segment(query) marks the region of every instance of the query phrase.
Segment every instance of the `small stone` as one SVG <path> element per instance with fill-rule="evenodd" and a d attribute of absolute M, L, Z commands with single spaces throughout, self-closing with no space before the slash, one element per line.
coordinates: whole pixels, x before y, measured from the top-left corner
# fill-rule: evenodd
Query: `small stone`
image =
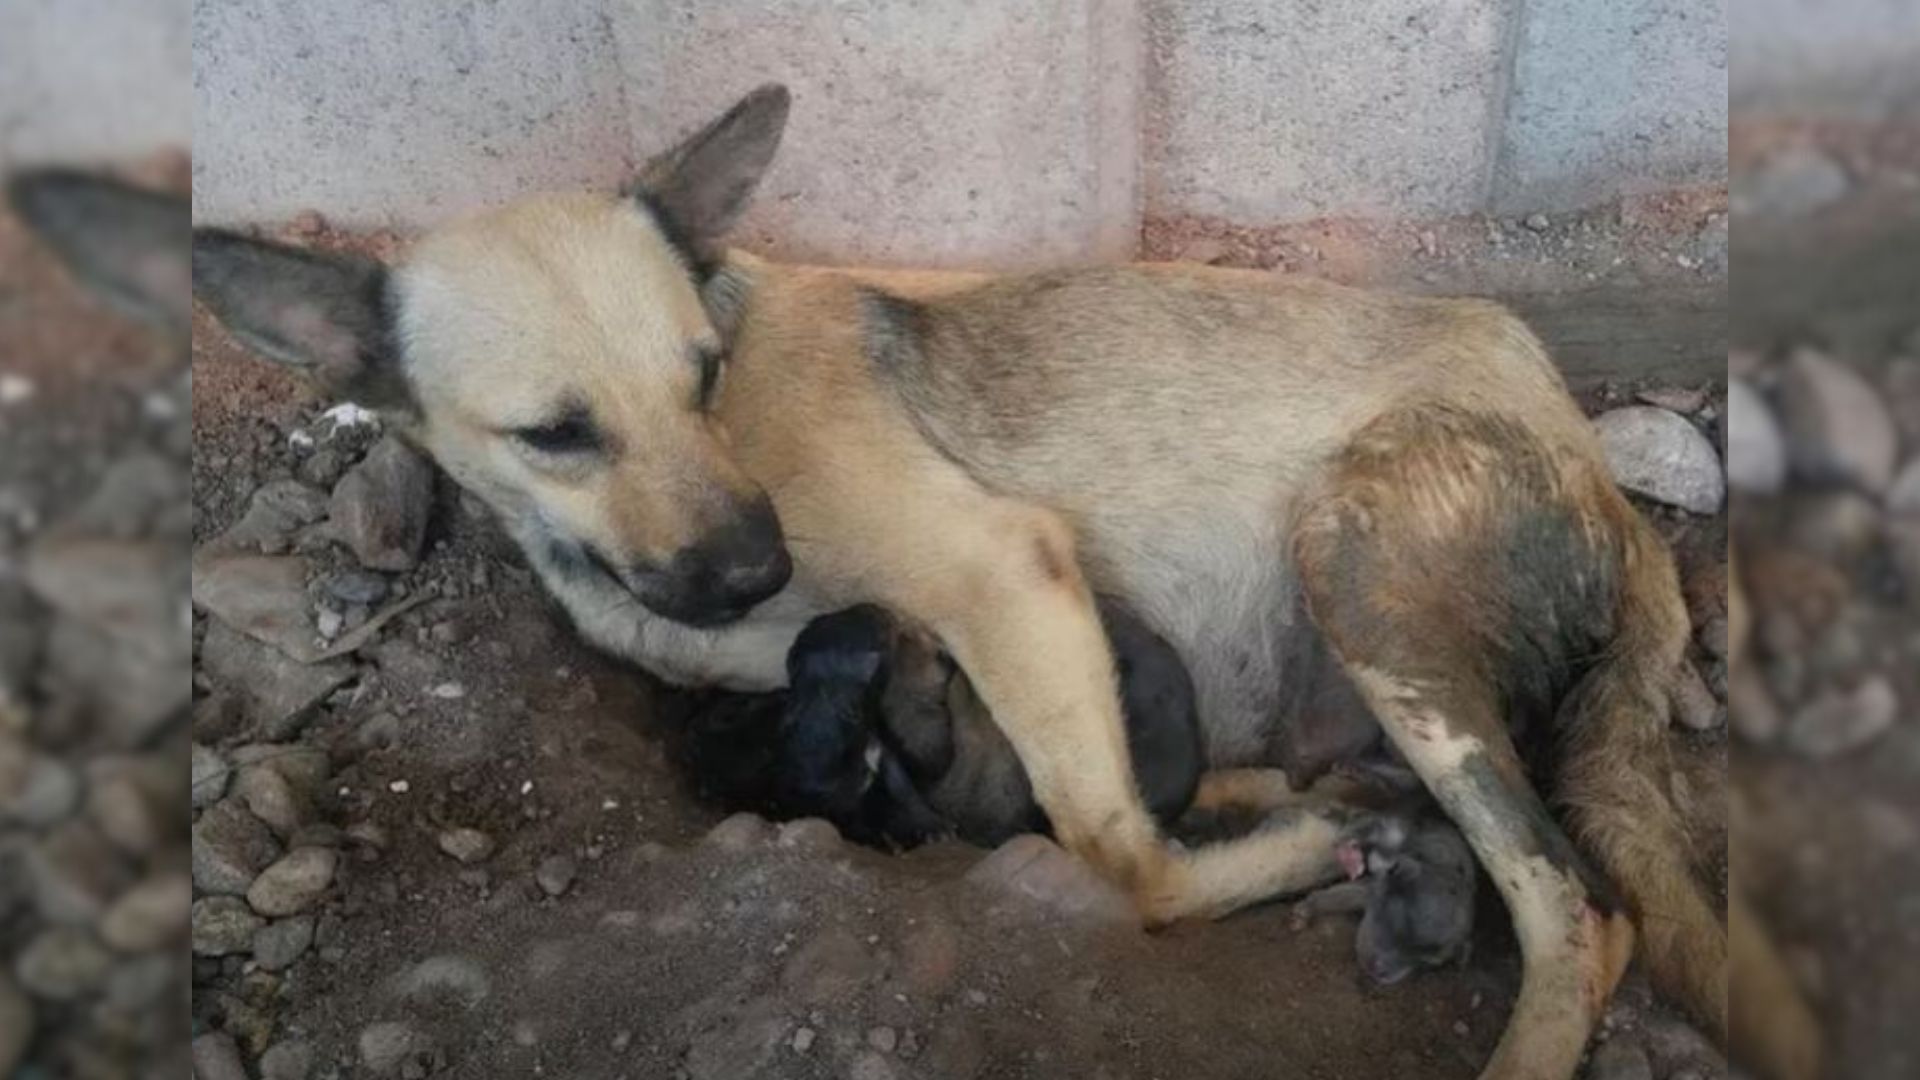
<path fill-rule="evenodd" d="M 265 484 L 255 491 L 246 510 L 238 522 L 211 543 L 211 547 L 219 550 L 278 555 L 288 551 L 296 533 L 326 517 L 327 499 L 325 493 L 312 486 L 292 480 L 274 480 Z"/>
<path fill-rule="evenodd" d="M 765 819 L 750 813 L 737 813 L 722 821 L 706 834 L 705 842 L 723 850 L 741 852 L 754 849 L 768 842 L 774 834 L 774 827 Z"/>
<path fill-rule="evenodd" d="M 210 896 L 194 902 L 191 911 L 192 950 L 195 955 L 217 957 L 247 953 L 252 949 L 256 934 L 265 923 L 242 899 L 230 896 Z"/>
<path fill-rule="evenodd" d="M 804 818 L 780 823 L 776 830 L 776 842 L 779 847 L 818 854 L 835 850 L 841 845 L 841 837 L 839 831 L 832 823 L 820 818 Z"/>
<path fill-rule="evenodd" d="M 1653 387 L 1639 391 L 1635 396 L 1640 402 L 1684 415 L 1699 413 L 1707 404 L 1707 391 L 1699 387 Z"/>
<path fill-rule="evenodd" d="M 143 856 L 175 841 L 179 823 L 178 808 L 188 801 L 190 778 L 180 774 L 177 757 L 169 754 L 152 754 L 143 756 L 115 756 L 98 758 L 87 765 L 89 785 L 87 813 L 103 834 L 126 853 Z"/>
<path fill-rule="evenodd" d="M 31 884 L 36 911 L 47 921 L 65 924 L 91 924 L 133 883 L 125 861 L 97 828 L 84 819 L 71 819 L 44 835 L 26 854 L 26 876 Z"/>
<path fill-rule="evenodd" d="M 790 1041 L 790 1046 L 796 1053 L 803 1054 L 808 1053 L 816 1041 L 817 1035 L 813 1028 L 802 1026 L 795 1031 Z"/>
<path fill-rule="evenodd" d="M 122 895 L 106 912 L 100 924 L 100 936 L 110 947 L 123 952 L 140 953 L 162 948 L 177 942 L 188 933 L 190 910 L 193 902 L 191 877 L 187 872 L 170 872 L 147 878 Z"/>
<path fill-rule="evenodd" d="M 1534 232 L 1546 232 L 1551 226 L 1551 222 L 1547 215 L 1540 213 L 1534 213 L 1526 217 L 1523 222 L 1525 228 Z"/>
<path fill-rule="evenodd" d="M 232 775 L 230 768 L 218 752 L 196 741 L 191 748 L 191 805 L 193 810 L 201 810 L 217 802 L 224 797 Z"/>
<path fill-rule="evenodd" d="M 892 1053 L 898 1045 L 898 1034 L 894 1028 L 882 1025 L 874 1027 L 867 1032 L 867 1041 L 870 1046 L 883 1053 Z"/>
<path fill-rule="evenodd" d="M 343 569 L 330 574 L 323 580 L 323 588 L 328 595 L 344 604 L 374 605 L 385 599 L 389 591 L 389 583 L 383 575 L 369 571 L 356 569 Z"/>
<path fill-rule="evenodd" d="M 280 855 L 280 846 L 269 829 L 234 799 L 227 799 L 206 810 L 192 830 L 192 865 L 194 884 L 202 892 L 220 894 L 241 894 L 246 892 L 258 875 Z"/>
<path fill-rule="evenodd" d="M 275 921 L 257 931 L 254 937 L 252 949 L 256 963 L 263 969 L 272 972 L 280 972 L 292 967 L 312 946 L 315 934 L 315 919 L 308 914 Z"/>
<path fill-rule="evenodd" d="M 1689 421 L 1667 410 L 1646 406 L 1630 406 L 1606 412 L 1595 421 L 1613 476 L 1623 489 L 1699 514 L 1716 514 L 1725 500 L 1725 482 L 1718 457 L 1711 443 Z"/>
<path fill-rule="evenodd" d="M 1180 259 L 1187 262 L 1203 264 L 1214 264 L 1225 258 L 1229 253 L 1229 248 L 1223 240 L 1210 237 L 1201 237 L 1188 242 L 1180 251 Z"/>
<path fill-rule="evenodd" d="M 1782 376 L 1780 402 L 1790 459 L 1795 470 L 1813 483 L 1854 485 L 1881 494 L 1890 486 L 1897 461 L 1899 437 L 1892 418 L 1880 395 L 1856 370 L 1808 347 L 1794 351 Z"/>
<path fill-rule="evenodd" d="M 1644 1050 L 1636 1043 L 1624 1038 L 1617 1037 L 1601 1044 L 1594 1052 L 1587 1075 L 1590 1080 L 1654 1080 L 1652 1066 Z"/>
<path fill-rule="evenodd" d="M 541 890 L 551 897 L 557 898 L 565 894 L 572 885 L 577 873 L 577 861 L 568 855 L 558 854 L 543 859 L 536 871 L 536 880 Z"/>
<path fill-rule="evenodd" d="M 49 828 L 71 816 L 78 807 L 82 793 L 81 776 L 73 766 L 49 754 L 29 753 L 25 773 L 14 797 L 0 808 L 8 819 L 33 829 Z"/>
<path fill-rule="evenodd" d="M 427 958 L 408 968 L 393 979 L 391 989 L 395 996 L 411 1003 L 424 1005 L 439 1001 L 450 1001 L 468 1009 L 477 1008 L 491 993 L 491 982 L 482 964 L 473 957 L 456 954 L 444 954 Z"/>
<path fill-rule="evenodd" d="M 431 466 L 403 442 L 391 435 L 382 438 L 333 490 L 328 524 L 336 539 L 348 547 L 363 567 L 374 570 L 407 571 L 417 565 L 432 506 L 433 476 Z"/>
<path fill-rule="evenodd" d="M 23 1057 L 34 1032 L 37 1016 L 34 1004 L 13 982 L 7 973 L 0 972 L 0 1076 L 11 1077 L 15 1075 L 15 1069 Z"/>
<path fill-rule="evenodd" d="M 148 953 L 124 960 L 116 965 L 108 977 L 103 993 L 109 1009 L 128 1015 L 159 1007 L 159 1003 L 189 981 L 189 956 L 172 950 Z"/>
<path fill-rule="evenodd" d="M 1788 459 L 1786 440 L 1774 411 L 1761 392 L 1745 379 L 1735 378 L 1729 381 L 1727 396 L 1727 479 L 1734 489 L 1756 494 L 1776 494 L 1785 483 Z"/>
<path fill-rule="evenodd" d="M 338 854 L 332 849 L 309 847 L 294 850 L 264 870 L 247 891 L 247 899 L 256 912 L 271 917 L 289 916 L 305 911 L 317 902 L 331 884 L 337 865 Z"/>
<path fill-rule="evenodd" d="M 1037 834 L 1025 834 L 1006 842 L 968 871 L 966 880 L 994 891 L 1033 904 L 1044 910 L 1082 923 L 1117 925 L 1135 923 L 1138 919 L 1133 904 L 1117 887 L 1050 840 Z"/>
<path fill-rule="evenodd" d="M 214 1031 L 193 1039 L 190 1053 L 194 1077 L 198 1080 L 249 1080 L 242 1063 L 239 1048 L 233 1036 L 223 1031 Z"/>
<path fill-rule="evenodd" d="M 361 1062 L 375 1076 L 399 1076 L 410 1067 L 426 1070 L 425 1075 L 438 1068 L 439 1053 L 434 1042 L 429 1036 L 408 1024 L 390 1021 L 373 1024 L 363 1029 L 356 1042 Z"/>
<path fill-rule="evenodd" d="M 1869 745 L 1892 728 L 1897 718 L 1899 701 L 1891 682 L 1883 676 L 1874 675 L 1850 691 L 1832 690 L 1817 697 L 1793 716 L 1786 729 L 1787 746 L 1803 755 L 1817 759 L 1828 759 Z"/>
<path fill-rule="evenodd" d="M 290 1040 L 275 1044 L 263 1053 L 259 1060 L 260 1080 L 309 1080 L 313 1069 L 314 1051 L 308 1043 L 298 1040 Z"/>
<path fill-rule="evenodd" d="M 100 988 L 112 965 L 112 957 L 88 930 L 77 927 L 56 927 L 42 931 L 28 943 L 15 961 L 15 974 L 23 988 L 35 997 L 55 1001 L 74 1001 Z"/>
<path fill-rule="evenodd" d="M 314 809 L 306 795 L 296 789 L 283 773 L 265 765 L 253 765 L 241 770 L 235 794 L 256 818 L 263 822 L 282 840 L 288 839 L 312 818 Z"/>
<path fill-rule="evenodd" d="M 493 855 L 496 849 L 495 841 L 488 834 L 472 828 L 460 827 L 441 832 L 438 837 L 438 846 L 443 853 L 463 864 L 470 865 L 484 862 Z"/>

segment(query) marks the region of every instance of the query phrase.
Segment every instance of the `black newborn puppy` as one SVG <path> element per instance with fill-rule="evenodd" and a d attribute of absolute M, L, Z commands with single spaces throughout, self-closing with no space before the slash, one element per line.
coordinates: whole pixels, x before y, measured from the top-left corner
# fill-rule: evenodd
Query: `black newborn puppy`
<path fill-rule="evenodd" d="M 785 694 L 730 701 L 695 718 L 692 766 L 703 787 L 729 804 L 785 817 L 824 816 L 857 842 L 902 849 L 945 834 L 990 847 L 1022 832 L 1047 830 L 1047 823 L 1016 754 L 965 677 L 928 634 L 873 606 L 861 606 L 817 618 L 802 631 L 788 656 L 789 688 Z M 1131 757 L 1144 802 L 1165 823 L 1189 806 L 1204 762 L 1192 680 L 1170 645 L 1117 604 L 1102 600 L 1099 609 L 1115 653 Z"/>
<path fill-rule="evenodd" d="M 1417 970 L 1438 968 L 1465 958 L 1470 946 L 1478 884 L 1477 866 L 1473 853 L 1457 829 L 1440 816 L 1429 814 L 1410 820 L 1392 815 L 1371 823 L 1356 841 L 1358 857 L 1364 860 L 1365 876 L 1312 894 L 1294 906 L 1296 926 L 1318 915 L 1341 911 L 1363 911 L 1354 947 L 1363 971 L 1377 984 L 1394 984 Z"/>

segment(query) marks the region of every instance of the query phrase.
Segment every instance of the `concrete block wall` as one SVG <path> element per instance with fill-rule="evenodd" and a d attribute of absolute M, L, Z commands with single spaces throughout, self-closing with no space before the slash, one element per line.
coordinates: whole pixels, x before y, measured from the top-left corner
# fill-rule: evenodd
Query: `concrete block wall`
<path fill-rule="evenodd" d="M 193 135 L 193 101 L 188 88 L 193 59 L 187 4 L 182 0 L 0 0 L 0 169 L 16 162 L 132 159 L 162 148 L 187 146 Z"/>
<path fill-rule="evenodd" d="M 537 188 L 613 185 L 671 138 L 763 80 L 787 81 L 797 98 L 787 145 L 747 226 L 747 240 L 784 255 L 838 261 L 988 265 L 1049 263 L 1127 255 L 1145 217 L 1211 217 L 1255 227 L 1325 217 L 1416 217 L 1574 207 L 1621 193 L 1724 179 L 1726 0 L 739 0 L 328 0 L 192 0 L 192 93 L 197 211 L 208 221 L 274 220 L 312 207 L 347 225 L 419 225 Z M 11 0 L 0 11 L 119 5 L 179 5 L 183 0 Z M 13 139 L 0 127 L 0 160 Z"/>

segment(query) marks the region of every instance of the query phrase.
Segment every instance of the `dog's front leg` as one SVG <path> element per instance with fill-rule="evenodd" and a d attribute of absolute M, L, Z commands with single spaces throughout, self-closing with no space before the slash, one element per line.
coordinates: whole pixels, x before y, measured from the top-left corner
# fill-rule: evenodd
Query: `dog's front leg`
<path fill-rule="evenodd" d="M 1129 890 L 1147 923 L 1156 924 L 1191 915 L 1218 915 L 1277 895 L 1305 892 L 1342 876 L 1337 847 L 1352 816 L 1338 807 L 1301 811 L 1244 839 L 1176 855 L 1164 845 L 1133 781 L 1109 645 L 1074 554 L 1071 533 L 1056 517 L 1024 507 L 1001 511 L 971 537 L 944 536 L 943 551 L 953 558 L 936 574 L 921 575 L 910 605 L 940 635 L 1015 748 L 1061 843 Z"/>

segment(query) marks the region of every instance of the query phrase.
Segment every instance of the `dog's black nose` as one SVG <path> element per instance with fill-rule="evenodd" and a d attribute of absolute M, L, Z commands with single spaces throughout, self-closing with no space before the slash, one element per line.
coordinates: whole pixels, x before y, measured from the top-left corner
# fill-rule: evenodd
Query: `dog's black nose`
<path fill-rule="evenodd" d="M 793 565 L 778 518 L 769 502 L 762 498 L 696 544 L 697 558 L 705 564 L 705 575 L 723 603 L 730 607 L 749 608 L 781 591 L 791 578 Z"/>

